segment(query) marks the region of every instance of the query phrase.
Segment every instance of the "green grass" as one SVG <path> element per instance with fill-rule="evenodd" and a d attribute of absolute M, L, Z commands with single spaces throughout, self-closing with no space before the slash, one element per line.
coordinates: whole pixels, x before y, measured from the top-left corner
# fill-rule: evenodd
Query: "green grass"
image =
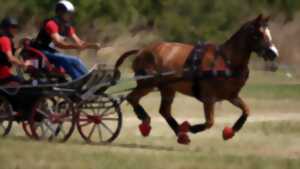
<path fill-rule="evenodd" d="M 199 168 L 214 169 L 221 169 L 225 168 L 234 169 L 297 169 L 300 164 L 300 133 L 296 131 L 300 128 L 300 121 L 262 122 L 258 122 L 248 123 L 242 132 L 237 135 L 232 141 L 228 142 L 221 141 L 221 130 L 224 124 L 218 124 L 211 130 L 205 133 L 191 136 L 192 142 L 191 146 L 181 146 L 176 143 L 176 139 L 167 127 L 161 121 L 154 121 L 153 128 L 153 135 L 146 139 L 142 138 L 136 130 L 136 122 L 126 125 L 119 139 L 111 145 L 101 145 L 93 146 L 83 144 L 80 138 L 74 137 L 68 142 L 63 144 L 31 141 L 21 136 L 11 136 L 5 139 L 0 139 L 0 159 L 1 169 L 74 169 L 114 169 L 118 168 L 127 169 L 163 169 L 167 168 L 178 169 L 195 169 Z"/>
<path fill-rule="evenodd" d="M 300 83 L 299 85 L 297 84 L 249 84 L 248 86 L 247 84 L 243 90 L 242 95 L 243 95 L 250 98 L 271 99 L 280 99 L 299 100 L 300 98 Z"/>

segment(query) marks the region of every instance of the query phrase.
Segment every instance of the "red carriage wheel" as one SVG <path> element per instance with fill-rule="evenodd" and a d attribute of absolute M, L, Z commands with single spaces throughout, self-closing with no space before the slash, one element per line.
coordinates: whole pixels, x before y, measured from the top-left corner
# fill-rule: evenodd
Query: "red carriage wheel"
<path fill-rule="evenodd" d="M 62 96 L 49 96 L 45 97 L 42 97 L 37 101 L 33 107 L 32 113 L 29 119 L 30 128 L 32 133 L 32 135 L 35 139 L 40 140 L 47 139 L 51 141 L 55 141 L 62 142 L 66 141 L 72 134 L 74 130 L 75 126 L 75 116 L 73 110 L 72 103 L 69 98 Z"/>
<path fill-rule="evenodd" d="M 76 120 L 78 130 L 83 139 L 89 143 L 96 144 L 101 144 L 110 143 L 115 140 L 118 136 L 120 132 L 122 125 L 122 116 L 119 104 L 113 99 L 107 96 L 103 96 L 99 97 L 95 102 L 87 103 L 81 106 L 78 111 L 80 112 L 77 121 Z"/>
<path fill-rule="evenodd" d="M 13 118 L 13 110 L 11 105 L 6 98 L 2 97 L 0 97 L 0 136 L 4 136 L 8 135 L 12 128 Z"/>

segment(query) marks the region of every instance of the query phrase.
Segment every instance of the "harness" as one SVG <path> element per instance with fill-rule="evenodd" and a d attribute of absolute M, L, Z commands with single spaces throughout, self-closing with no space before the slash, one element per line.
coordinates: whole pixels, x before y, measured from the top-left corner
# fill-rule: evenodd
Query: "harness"
<path fill-rule="evenodd" d="M 236 70 L 232 70 L 230 65 L 230 61 L 222 51 L 219 47 L 215 47 L 215 52 L 213 55 L 212 61 L 209 63 L 203 63 L 208 60 L 205 52 L 207 51 L 208 44 L 203 43 L 199 41 L 190 54 L 186 62 L 186 67 L 189 71 L 187 73 L 185 77 L 192 81 L 193 82 L 192 86 L 192 90 L 193 94 L 197 99 L 201 99 L 201 89 L 200 87 L 201 81 L 211 79 L 221 79 L 236 78 L 240 77 L 240 72 Z M 222 65 L 221 68 L 217 67 L 221 65 Z"/>
<path fill-rule="evenodd" d="M 36 39 L 33 41 L 32 45 L 33 47 L 38 49 L 40 50 L 57 51 L 51 47 L 50 44 L 52 43 L 52 39 L 50 35 L 47 32 L 45 28 L 47 23 L 47 22 L 52 20 L 58 25 L 59 29 L 59 33 L 60 35 L 65 37 L 68 36 L 68 32 L 72 25 L 68 23 L 63 22 L 62 20 L 57 17 L 53 17 L 53 18 L 46 19 L 43 23 L 41 28 Z"/>
<path fill-rule="evenodd" d="M 199 87 L 200 81 L 201 81 L 199 77 L 201 76 L 201 71 L 199 70 L 199 66 L 202 62 L 202 58 L 204 50 L 203 50 L 205 45 L 203 42 L 199 41 L 190 54 L 186 62 L 186 66 L 190 69 L 185 77 L 192 80 L 193 83 L 192 86 L 193 95 L 197 98 L 199 98 L 200 89 Z"/>

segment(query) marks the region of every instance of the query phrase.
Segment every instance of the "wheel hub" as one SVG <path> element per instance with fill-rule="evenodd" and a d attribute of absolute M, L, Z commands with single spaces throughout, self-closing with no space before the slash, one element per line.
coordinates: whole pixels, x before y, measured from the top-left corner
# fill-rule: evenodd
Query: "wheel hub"
<path fill-rule="evenodd" d="M 96 116 L 88 116 L 88 119 L 92 122 L 96 124 L 100 124 L 102 121 L 102 117 L 100 116 L 94 115 Z"/>

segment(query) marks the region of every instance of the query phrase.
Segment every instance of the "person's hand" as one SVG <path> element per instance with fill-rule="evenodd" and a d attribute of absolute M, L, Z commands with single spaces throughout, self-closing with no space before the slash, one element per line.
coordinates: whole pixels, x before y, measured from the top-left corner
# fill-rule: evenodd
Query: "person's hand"
<path fill-rule="evenodd" d="M 86 44 L 86 48 L 92 49 L 99 50 L 103 47 L 102 46 L 100 43 L 87 43 L 86 41 L 85 46 Z"/>
<path fill-rule="evenodd" d="M 26 70 L 24 71 L 28 70 L 29 67 L 33 67 L 35 65 L 31 65 L 33 64 L 29 61 L 27 61 L 25 62 L 20 65 L 22 69 Z"/>
<path fill-rule="evenodd" d="M 102 47 L 103 46 L 99 43 L 94 43 L 92 46 L 92 48 L 96 50 L 100 50 Z"/>
<path fill-rule="evenodd" d="M 83 50 L 88 48 L 88 44 L 84 42 L 82 43 L 77 45 L 77 47 L 79 50 Z"/>

